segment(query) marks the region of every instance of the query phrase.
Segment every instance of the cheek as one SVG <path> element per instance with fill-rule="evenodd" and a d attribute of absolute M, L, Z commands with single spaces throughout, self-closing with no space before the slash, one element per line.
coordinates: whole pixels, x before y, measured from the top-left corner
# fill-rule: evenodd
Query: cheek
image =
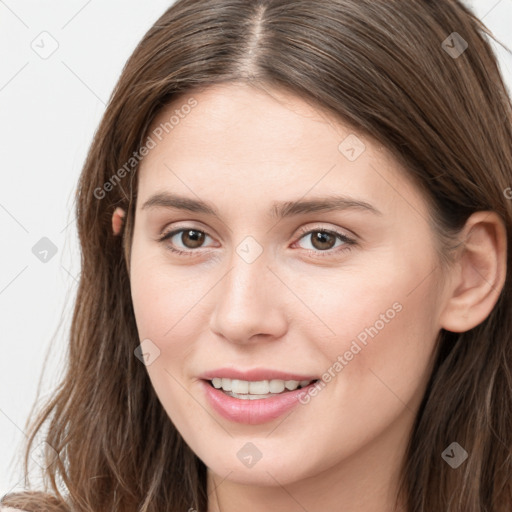
<path fill-rule="evenodd" d="M 179 265 L 171 262 L 164 252 L 140 245 L 133 252 L 133 263 L 131 275 L 131 294 L 137 328 L 140 340 L 148 339 L 156 345 L 159 355 L 155 362 L 147 367 L 148 373 L 158 394 L 167 401 L 181 393 L 180 382 L 189 385 L 191 379 L 195 379 L 197 368 L 193 363 L 199 358 L 202 362 L 209 360 L 204 349 L 208 350 L 210 344 L 204 345 L 199 341 L 212 338 L 208 331 L 213 289 L 220 276 L 207 269 L 200 270 L 197 265 Z"/>
<path fill-rule="evenodd" d="M 382 259 L 378 267 L 365 266 L 364 276 L 356 272 L 344 274 L 339 280 L 338 285 L 331 283 L 316 306 L 324 322 L 336 333 L 319 339 L 318 348 L 327 357 L 324 378 L 339 400 L 348 409 L 360 409 L 353 412 L 366 419 L 376 410 L 380 416 L 383 409 L 395 410 L 419 396 L 428 377 L 437 332 L 435 320 L 438 293 L 432 276 L 428 277 L 430 264 L 410 255 L 396 255 L 386 261 Z"/>
<path fill-rule="evenodd" d="M 137 267 L 142 271 L 134 270 L 131 276 L 132 301 L 140 341 L 149 339 L 154 349 L 158 351 L 158 357 L 146 368 L 153 387 L 162 404 L 177 427 L 186 424 L 187 412 L 195 410 L 197 404 L 188 392 L 184 392 L 183 385 L 188 386 L 189 361 L 192 357 L 195 349 L 194 341 L 200 337 L 200 329 L 208 323 L 196 321 L 201 308 L 201 298 L 205 293 L 181 273 L 176 271 L 170 272 L 169 266 L 147 259 Z"/>
<path fill-rule="evenodd" d="M 184 273 L 176 272 L 171 273 L 168 268 L 154 266 L 146 271 L 132 275 L 132 299 L 138 331 L 141 338 L 149 338 L 157 344 L 165 357 L 179 358 L 187 352 L 186 348 L 190 346 L 190 340 L 197 336 L 199 327 L 206 324 L 192 321 L 197 316 L 201 309 L 201 298 L 205 292 L 192 280 L 187 278 Z"/>

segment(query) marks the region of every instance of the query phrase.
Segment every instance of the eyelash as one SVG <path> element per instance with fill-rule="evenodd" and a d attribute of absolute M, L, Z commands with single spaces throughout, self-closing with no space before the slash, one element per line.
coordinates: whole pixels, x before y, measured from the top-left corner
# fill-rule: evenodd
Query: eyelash
<path fill-rule="evenodd" d="M 356 243 L 356 241 L 342 233 L 335 230 L 329 230 L 322 228 L 318 228 L 314 229 L 305 229 L 299 233 L 299 240 L 307 235 L 315 233 L 324 233 L 334 235 L 346 244 L 336 249 L 329 249 L 324 251 L 316 250 L 305 250 L 314 254 L 314 257 L 326 257 L 346 251 L 351 250 Z M 179 233 L 187 231 L 195 231 L 210 236 L 205 231 L 193 228 L 194 227 L 183 227 L 164 234 L 157 240 L 162 243 Z M 175 248 L 170 245 L 166 245 L 167 249 L 176 254 L 182 256 L 195 256 L 197 251 L 196 249 L 192 249 L 185 251 Z"/>

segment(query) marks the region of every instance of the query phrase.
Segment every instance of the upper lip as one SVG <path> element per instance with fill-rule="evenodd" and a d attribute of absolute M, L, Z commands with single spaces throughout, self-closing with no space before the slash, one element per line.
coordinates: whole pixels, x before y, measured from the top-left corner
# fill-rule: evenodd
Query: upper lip
<path fill-rule="evenodd" d="M 219 368 L 202 373 L 199 378 L 206 380 L 211 380 L 214 378 L 220 378 L 235 379 L 254 382 L 266 380 L 282 380 L 286 381 L 290 380 L 303 381 L 309 380 L 307 381 L 317 380 L 318 377 L 314 376 L 276 370 L 263 368 L 248 369 L 244 370 L 232 368 Z"/>

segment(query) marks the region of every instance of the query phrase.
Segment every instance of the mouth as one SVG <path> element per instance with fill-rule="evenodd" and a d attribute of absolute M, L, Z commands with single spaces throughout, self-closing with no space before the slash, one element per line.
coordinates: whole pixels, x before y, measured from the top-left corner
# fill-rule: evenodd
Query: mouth
<path fill-rule="evenodd" d="M 298 380 L 282 380 L 278 379 L 255 381 L 249 381 L 237 379 L 221 378 L 216 377 L 208 380 L 203 379 L 211 387 L 230 397 L 243 400 L 255 400 L 266 399 L 278 396 L 286 395 L 286 394 L 306 387 L 319 381 L 319 379 L 296 381 Z"/>

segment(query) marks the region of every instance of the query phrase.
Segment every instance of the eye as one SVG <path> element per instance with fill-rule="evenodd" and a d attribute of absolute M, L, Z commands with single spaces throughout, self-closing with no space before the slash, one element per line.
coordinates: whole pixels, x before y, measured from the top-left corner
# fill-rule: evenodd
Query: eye
<path fill-rule="evenodd" d="M 167 246 L 171 252 L 183 255 L 193 255 L 194 251 L 193 250 L 201 247 L 204 242 L 205 238 L 212 238 L 203 231 L 192 228 L 184 228 L 180 229 L 177 229 L 163 235 L 159 240 L 161 242 L 168 240 L 172 241 L 173 237 L 182 242 L 186 251 L 175 247 L 176 242 Z M 180 234 L 182 236 L 175 236 Z"/>
<path fill-rule="evenodd" d="M 356 241 L 342 233 L 334 230 L 329 230 L 322 228 L 318 228 L 303 232 L 303 233 L 299 240 L 310 238 L 312 249 L 307 249 L 314 253 L 327 253 L 325 256 L 332 255 L 333 253 L 337 253 L 351 249 L 353 245 L 355 245 Z M 343 243 L 337 246 L 335 245 L 337 240 Z M 324 254 L 318 254 L 319 256 L 324 258 Z"/>

